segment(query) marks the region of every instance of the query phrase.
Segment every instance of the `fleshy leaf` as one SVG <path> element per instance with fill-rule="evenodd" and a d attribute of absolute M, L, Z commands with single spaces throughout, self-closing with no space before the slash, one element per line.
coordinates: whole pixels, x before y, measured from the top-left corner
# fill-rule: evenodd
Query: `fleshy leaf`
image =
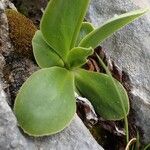
<path fill-rule="evenodd" d="M 89 0 L 51 0 L 48 5 L 43 16 L 40 27 L 41 27 L 42 32 L 45 39 L 54 50 L 64 59 L 68 52 L 70 50 L 74 47 L 77 37 L 79 33 L 80 28 L 86 12 L 89 2 Z"/>
<path fill-rule="evenodd" d="M 76 44 L 78 46 L 81 40 L 88 34 L 94 30 L 94 27 L 92 26 L 93 25 L 87 22 L 83 22 L 81 28 L 77 39 Z"/>
<path fill-rule="evenodd" d="M 72 68 L 79 67 L 86 63 L 87 62 L 87 58 L 90 54 L 91 56 L 93 52 L 93 49 L 91 48 L 84 48 L 80 47 L 76 47 L 72 49 L 68 54 L 67 59 L 67 63 L 69 66 L 69 68 Z"/>
<path fill-rule="evenodd" d="M 113 18 L 109 20 L 100 27 L 96 29 L 90 33 L 80 42 L 79 46 L 84 47 L 90 47 L 95 48 L 102 42 L 111 35 L 118 30 L 126 25 L 130 23 L 147 12 L 150 9 L 142 9 L 138 10 L 123 14 Z"/>
<path fill-rule="evenodd" d="M 72 73 L 67 70 L 63 68 L 57 67 L 53 67 L 49 68 L 45 68 L 38 71 L 31 75 L 23 85 L 20 90 L 16 98 L 14 108 L 15 113 L 19 124 L 24 131 L 25 132 L 30 135 L 35 136 L 41 136 L 53 134 L 58 132 L 65 128 L 70 122 L 75 114 L 76 108 L 74 92 L 74 88 L 73 77 Z"/>
<path fill-rule="evenodd" d="M 75 71 L 75 80 L 76 86 L 80 93 L 82 94 L 91 101 L 97 113 L 101 115 L 104 118 L 110 120 L 119 120 L 123 118 L 124 118 L 124 114 L 123 110 L 121 106 L 121 103 L 115 88 L 111 78 L 108 75 L 101 73 L 92 72 L 81 69 Z M 120 94 L 122 98 L 123 103 L 126 111 L 126 115 L 128 114 L 129 110 L 129 104 L 128 97 L 126 91 L 123 87 L 119 82 L 115 80 L 116 81 L 116 85 L 118 86 Z"/>
<path fill-rule="evenodd" d="M 62 60 L 55 52 L 43 39 L 43 37 L 41 31 L 37 31 L 34 36 L 32 40 L 33 50 L 34 56 L 38 65 L 42 68 L 46 68 L 54 66 L 62 66 L 64 65 Z"/>

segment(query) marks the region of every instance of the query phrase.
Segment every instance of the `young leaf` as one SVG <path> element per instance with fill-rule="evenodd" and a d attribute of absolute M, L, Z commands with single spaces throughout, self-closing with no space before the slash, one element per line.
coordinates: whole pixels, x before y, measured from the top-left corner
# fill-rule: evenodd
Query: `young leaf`
<path fill-rule="evenodd" d="M 76 42 L 76 46 L 78 46 L 81 40 L 88 34 L 95 29 L 93 28 L 95 27 L 91 26 L 93 25 L 87 22 L 83 22 L 81 28 Z"/>
<path fill-rule="evenodd" d="M 72 68 L 79 67 L 86 63 L 87 62 L 87 58 L 90 54 L 91 56 L 93 52 L 93 49 L 91 48 L 84 48 L 80 47 L 76 47 L 74 48 L 68 53 L 67 58 L 67 63 L 69 66 L 69 68 Z"/>
<path fill-rule="evenodd" d="M 62 59 L 60 59 L 60 58 L 55 52 L 43 39 L 41 31 L 37 31 L 34 36 L 32 40 L 33 50 L 34 56 L 38 65 L 42 68 L 46 68 L 54 66 L 64 66 Z"/>
<path fill-rule="evenodd" d="M 88 6 L 89 0 L 51 0 L 48 5 L 43 16 L 40 27 L 41 27 L 41 30 L 45 39 L 54 50 L 63 58 L 67 55 L 68 51 L 74 47 L 80 28 L 86 12 L 86 10 Z"/>
<path fill-rule="evenodd" d="M 113 18 L 109 20 L 100 27 L 96 29 L 90 33 L 80 42 L 79 46 L 84 47 L 92 47 L 93 49 L 95 48 L 102 42 L 111 35 L 118 30 L 126 25 L 130 23 L 134 20 L 141 16 L 149 10 L 147 9 L 140 9 L 142 10 L 138 10 L 123 14 L 119 16 Z"/>
<path fill-rule="evenodd" d="M 45 68 L 38 71 L 28 78 L 21 88 L 16 98 L 14 109 L 19 124 L 24 131 L 25 132 L 30 135 L 35 136 L 41 136 L 53 134 L 58 132 L 65 128 L 70 122 L 74 115 L 76 110 L 76 107 L 74 93 L 74 88 L 73 77 L 72 73 L 67 70 L 63 68 L 57 67 L 52 67 L 50 68 Z"/>
<path fill-rule="evenodd" d="M 96 111 L 104 118 L 110 120 L 118 120 L 124 118 L 124 113 L 117 93 L 115 89 L 111 79 L 108 75 L 100 73 L 92 72 L 81 69 L 77 69 L 75 73 L 75 80 L 76 86 L 79 91 L 82 94 L 91 101 Z M 123 101 L 124 106 L 126 111 L 126 115 L 128 114 L 129 110 L 129 103 L 127 94 L 125 90 L 121 84 L 117 81 L 115 80 L 119 90 L 121 96 Z"/>

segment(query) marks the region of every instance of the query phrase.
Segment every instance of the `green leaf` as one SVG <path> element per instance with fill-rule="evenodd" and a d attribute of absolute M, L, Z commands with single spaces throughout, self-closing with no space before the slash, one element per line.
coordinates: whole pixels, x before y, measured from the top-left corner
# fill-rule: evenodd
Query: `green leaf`
<path fill-rule="evenodd" d="M 15 113 L 20 126 L 27 134 L 34 136 L 41 136 L 53 134 L 58 132 L 64 129 L 70 122 L 75 114 L 76 108 L 74 92 L 74 88 L 73 77 L 72 73 L 67 70 L 63 68 L 57 67 L 52 67 L 50 68 L 45 68 L 38 71 L 28 78 L 21 88 L 16 98 L 14 108 Z"/>
<path fill-rule="evenodd" d="M 47 42 L 64 60 L 69 50 L 73 48 L 74 46 L 83 20 L 89 3 L 89 0 L 51 0 L 48 5 L 43 16 L 40 27 L 44 37 Z"/>
<path fill-rule="evenodd" d="M 55 52 L 43 39 L 41 31 L 37 31 L 34 36 L 32 40 L 33 50 L 34 56 L 38 65 L 42 68 L 46 68 L 54 66 L 64 66 L 62 59 L 60 59 L 60 58 Z"/>
<path fill-rule="evenodd" d="M 77 39 L 76 44 L 78 46 L 81 40 L 88 34 L 95 29 L 93 28 L 95 27 L 91 26 L 93 25 L 87 22 L 83 22 L 81 28 Z"/>
<path fill-rule="evenodd" d="M 119 86 L 117 86 L 117 82 L 116 82 L 108 68 L 103 61 L 98 55 L 96 52 L 96 55 L 100 63 L 105 70 L 107 74 L 110 78 L 112 83 L 114 86 L 114 88 L 118 96 L 122 110 L 123 110 L 124 116 L 125 129 L 126 135 L 126 141 L 128 144 L 129 140 L 129 133 L 128 124 L 128 120 L 126 112 L 126 110 L 123 99 L 122 95 L 120 91 Z M 129 101 L 128 98 L 127 100 Z"/>
<path fill-rule="evenodd" d="M 76 47 L 72 49 L 68 54 L 67 59 L 67 63 L 69 66 L 69 68 L 72 68 L 79 67 L 86 63 L 87 62 L 87 58 L 90 54 L 91 56 L 93 52 L 94 52 L 92 48 L 91 48 Z"/>
<path fill-rule="evenodd" d="M 126 25 L 130 23 L 147 12 L 149 10 L 147 9 L 141 9 L 139 10 L 138 10 L 123 14 L 113 18 L 109 20 L 100 27 L 96 29 L 90 33 L 80 42 L 79 46 L 84 47 L 90 47 L 95 48 L 102 42 L 111 35 L 118 30 Z"/>
<path fill-rule="evenodd" d="M 75 71 L 75 80 L 76 86 L 79 91 L 82 94 L 91 101 L 97 113 L 101 115 L 104 118 L 110 120 L 119 120 L 123 118 L 124 118 L 124 112 L 121 106 L 121 103 L 114 85 L 111 78 L 108 75 L 100 73 L 92 72 L 81 69 Z M 119 90 L 121 96 L 123 101 L 124 106 L 126 111 L 126 115 L 128 114 L 129 110 L 129 104 L 128 97 L 126 91 L 123 87 L 119 82 L 115 80 Z"/>

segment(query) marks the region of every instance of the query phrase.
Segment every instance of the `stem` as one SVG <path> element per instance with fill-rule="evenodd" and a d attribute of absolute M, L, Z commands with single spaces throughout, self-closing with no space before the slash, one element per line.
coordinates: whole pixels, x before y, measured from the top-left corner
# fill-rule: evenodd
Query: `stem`
<path fill-rule="evenodd" d="M 115 87 L 115 89 L 117 92 L 119 98 L 121 102 L 122 110 L 123 108 L 124 118 L 125 127 L 126 135 L 126 141 L 128 144 L 129 140 L 129 132 L 128 125 L 128 121 L 125 108 L 122 100 L 120 92 L 119 93 L 118 88 L 115 82 L 115 81 L 112 76 L 109 70 L 102 60 L 98 55 L 96 52 L 97 59 L 98 58 L 100 63 L 105 70 L 108 75 L 110 76 L 113 83 Z"/>

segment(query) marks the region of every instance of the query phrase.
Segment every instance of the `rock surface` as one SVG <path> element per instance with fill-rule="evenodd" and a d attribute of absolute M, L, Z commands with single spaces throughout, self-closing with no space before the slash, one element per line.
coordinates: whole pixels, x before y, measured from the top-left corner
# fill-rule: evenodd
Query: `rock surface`
<path fill-rule="evenodd" d="M 11 94 L 16 94 L 16 91 L 10 91 L 10 89 L 14 88 L 18 88 L 20 82 L 21 82 L 34 71 L 37 69 L 37 68 L 31 60 L 17 56 L 15 54 L 13 51 L 13 47 L 9 38 L 8 30 L 8 26 L 6 17 L 3 10 L 7 7 L 14 7 L 8 0 L 1 0 L 0 3 L 0 150 L 57 150 L 104 150 L 100 145 L 99 146 L 77 115 L 76 114 L 71 124 L 66 129 L 59 133 L 54 135 L 41 138 L 34 138 L 24 134 L 20 128 L 18 128 L 16 119 L 11 108 L 8 104 L 8 101 L 11 106 L 11 98 L 12 98 Z M 8 78 L 10 82 L 4 83 L 5 78 Z M 6 94 L 3 89 L 9 89 Z"/>
<path fill-rule="evenodd" d="M 143 140 L 146 144 L 150 142 L 150 85 L 150 13 L 147 14 L 140 19 L 135 21 L 131 24 L 125 27 L 104 42 L 103 41 L 102 46 L 106 51 L 107 55 L 111 57 L 118 66 L 123 70 L 128 73 L 129 77 L 131 81 L 131 85 L 133 88 L 131 92 L 132 93 L 131 106 L 135 113 L 135 118 L 137 126 L 142 129 Z M 89 9 L 87 16 L 87 20 L 97 26 L 101 25 L 103 22 L 117 14 L 118 15 L 139 8 L 146 7 L 150 6 L 150 0 L 141 0 L 143 1 L 138 0 L 130 1 L 132 0 L 127 1 L 121 0 L 92 0 Z"/>
<path fill-rule="evenodd" d="M 0 149 L 3 150 L 54 150 L 93 150 L 91 149 L 98 150 L 103 150 L 103 148 L 98 145 L 82 122 L 77 115 L 74 118 L 74 119 L 70 125 L 70 126 L 60 133 L 51 136 L 40 138 L 31 138 L 26 135 L 22 134 L 18 128 L 16 119 L 13 113 L 6 100 L 6 96 L 4 92 L 0 86 Z"/>

